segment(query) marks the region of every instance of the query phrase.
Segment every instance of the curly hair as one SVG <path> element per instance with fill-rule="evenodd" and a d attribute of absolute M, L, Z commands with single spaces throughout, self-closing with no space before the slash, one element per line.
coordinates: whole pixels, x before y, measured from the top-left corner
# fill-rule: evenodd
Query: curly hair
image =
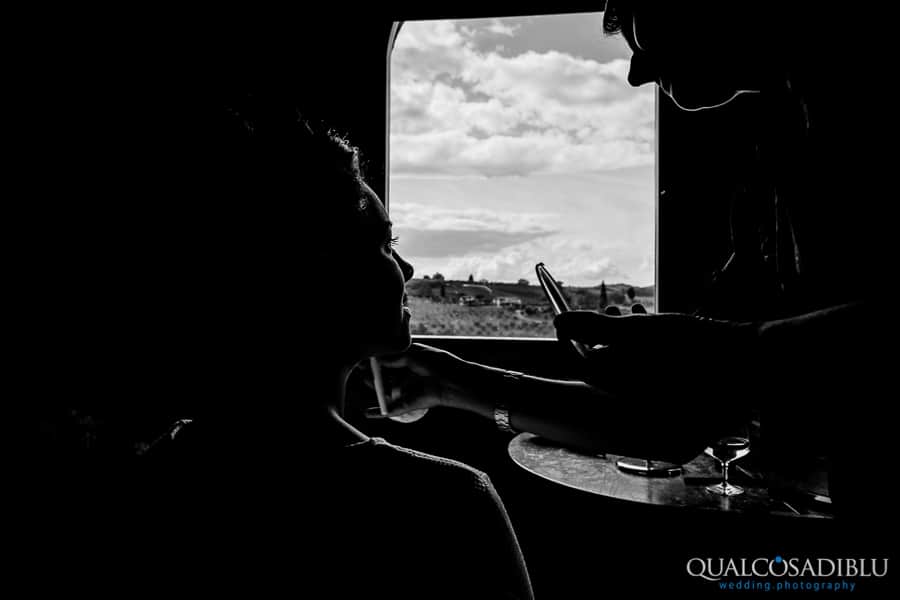
<path fill-rule="evenodd" d="M 614 35 L 621 32 L 622 26 L 620 14 L 614 2 L 605 2 L 603 7 L 601 9 L 603 12 L 603 30 L 606 35 Z"/>
<path fill-rule="evenodd" d="M 319 122 L 306 118 L 297 106 L 285 100 L 246 94 L 242 98 L 224 105 L 221 112 L 223 149 L 227 148 L 246 170 L 264 169 L 277 176 L 303 175 L 312 177 L 311 183 L 327 182 L 361 183 L 363 179 L 358 150 L 344 137 Z"/>
<path fill-rule="evenodd" d="M 342 135 L 304 114 L 292 100 L 276 95 L 243 94 L 224 102 L 216 102 L 212 122 L 203 130 L 202 161 L 209 171 L 204 183 L 204 193 L 216 197 L 210 210 L 239 236 L 255 237 L 255 247 L 277 243 L 290 246 L 303 239 L 319 243 L 338 232 L 350 230 L 363 217 L 367 202 L 363 193 L 364 177 L 358 149 Z"/>

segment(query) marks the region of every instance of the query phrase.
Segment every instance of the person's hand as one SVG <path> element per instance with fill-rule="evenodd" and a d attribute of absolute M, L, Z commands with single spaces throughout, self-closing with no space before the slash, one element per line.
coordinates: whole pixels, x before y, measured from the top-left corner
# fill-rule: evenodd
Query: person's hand
<path fill-rule="evenodd" d="M 571 311 L 557 316 L 554 322 L 559 340 L 577 340 L 593 347 L 587 358 L 584 371 L 584 381 L 618 394 L 631 394 L 635 389 L 651 393 L 663 392 L 685 398 L 696 398 L 716 392 L 727 393 L 727 388 L 743 385 L 754 375 L 757 332 L 754 324 L 716 320 L 675 313 L 614 316 L 588 311 Z"/>
<path fill-rule="evenodd" d="M 384 379 L 388 414 L 383 416 L 376 407 L 365 412 L 367 417 L 374 418 L 397 416 L 415 410 L 451 405 L 464 393 L 462 379 L 467 363 L 452 353 L 415 342 L 404 354 L 378 357 Z M 366 373 L 365 378 L 366 385 L 373 387 L 371 373 Z M 362 366 L 369 364 L 365 360 Z"/>

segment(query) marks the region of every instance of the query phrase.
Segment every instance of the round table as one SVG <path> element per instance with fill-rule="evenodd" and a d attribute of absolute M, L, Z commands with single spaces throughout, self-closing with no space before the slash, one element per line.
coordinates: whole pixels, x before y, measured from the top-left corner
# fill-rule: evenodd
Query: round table
<path fill-rule="evenodd" d="M 773 498 L 764 480 L 742 476 L 738 473 L 728 479 L 746 489 L 744 494 L 727 497 L 707 492 L 706 486 L 721 480 L 721 475 L 715 460 L 704 453 L 685 465 L 683 474 L 671 477 L 649 477 L 624 473 L 615 464 L 622 456 L 609 454 L 597 455 L 583 454 L 560 446 L 530 433 L 521 433 L 510 441 L 508 450 L 513 461 L 531 473 L 561 485 L 619 500 L 652 505 L 683 507 L 705 510 L 771 514 L 813 518 L 831 518 L 829 499 L 819 496 Z"/>

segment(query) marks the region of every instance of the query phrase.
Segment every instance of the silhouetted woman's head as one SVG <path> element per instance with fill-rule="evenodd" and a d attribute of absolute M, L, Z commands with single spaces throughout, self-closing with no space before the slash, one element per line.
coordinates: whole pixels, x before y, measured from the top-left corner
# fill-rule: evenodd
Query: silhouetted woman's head
<path fill-rule="evenodd" d="M 653 2 L 646 0 L 607 0 L 604 15 L 604 29 L 607 34 L 621 33 L 633 52 L 628 81 L 636 86 L 653 81 L 683 109 L 692 110 L 720 106 L 742 93 L 759 91 L 774 58 L 785 50 L 784 40 L 791 36 L 790 20 L 781 8 L 776 18 L 762 10 L 755 10 L 743 4 L 716 0 L 694 0 L 690 2 Z"/>
<path fill-rule="evenodd" d="M 410 345 L 409 321 L 410 314 L 406 304 L 405 284 L 413 275 L 413 267 L 401 258 L 394 248 L 397 238 L 393 236 L 392 225 L 382 202 L 371 188 L 365 183 L 357 170 L 353 189 L 320 190 L 312 201 L 323 203 L 313 210 L 320 230 L 316 233 L 309 274 L 316 274 L 310 288 L 316 299 L 316 317 L 326 328 L 317 331 L 318 342 L 335 356 L 354 361 L 370 356 L 403 351 Z M 341 138 L 328 132 L 329 143 L 340 147 L 357 161 L 357 151 Z"/>
<path fill-rule="evenodd" d="M 247 252 L 234 258 L 246 265 L 240 271 L 246 284 L 256 286 L 262 296 L 251 301 L 265 327 L 282 329 L 270 332 L 283 346 L 310 349 L 319 358 L 350 364 L 368 356 L 403 351 L 410 344 L 409 313 L 405 306 L 404 283 L 412 277 L 413 268 L 395 252 L 391 225 L 383 204 L 362 177 L 358 152 L 347 140 L 319 123 L 306 119 L 291 104 L 246 97 L 222 115 L 225 120 L 223 147 L 232 149 L 222 161 L 229 166 L 225 193 L 230 198 L 240 197 L 244 209 L 230 215 L 236 243 Z"/>

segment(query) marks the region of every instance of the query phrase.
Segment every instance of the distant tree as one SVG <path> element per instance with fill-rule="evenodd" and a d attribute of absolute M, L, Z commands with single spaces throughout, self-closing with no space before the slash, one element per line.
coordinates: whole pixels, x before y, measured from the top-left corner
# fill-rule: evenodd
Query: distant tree
<path fill-rule="evenodd" d="M 601 281 L 600 290 L 600 298 L 599 300 L 600 308 L 603 309 L 608 305 L 608 299 L 607 292 L 605 284 L 605 281 Z"/>
<path fill-rule="evenodd" d="M 529 285 L 529 281 L 526 279 L 522 278 L 517 281 L 517 285 L 527 286 Z"/>
<path fill-rule="evenodd" d="M 490 282 L 486 279 L 480 279 L 478 282 L 478 283 L 484 285 L 486 285 Z"/>
<path fill-rule="evenodd" d="M 432 277 L 432 279 L 440 281 L 444 281 L 446 279 L 445 278 L 441 273 L 437 272 Z"/>
<path fill-rule="evenodd" d="M 468 282 L 473 283 L 474 283 L 474 278 L 473 274 L 469 273 L 471 274 L 468 277 Z"/>
<path fill-rule="evenodd" d="M 636 293 L 635 289 L 631 286 L 629 286 L 626 291 L 626 294 L 629 300 L 629 302 L 634 302 L 634 300 Z"/>
<path fill-rule="evenodd" d="M 423 279 L 426 280 L 430 280 L 431 278 L 428 274 L 424 275 Z"/>

